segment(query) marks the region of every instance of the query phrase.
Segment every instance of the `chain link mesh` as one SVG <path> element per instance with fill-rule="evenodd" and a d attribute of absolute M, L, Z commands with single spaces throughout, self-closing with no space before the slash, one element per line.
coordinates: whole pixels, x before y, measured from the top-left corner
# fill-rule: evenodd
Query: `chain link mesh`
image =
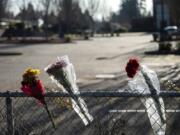
<path fill-rule="evenodd" d="M 71 135 L 79 135 L 83 134 L 94 135 L 154 135 L 147 113 L 145 108 L 139 97 L 137 98 L 84 98 L 90 112 L 93 116 L 94 120 L 91 124 L 86 127 L 84 126 L 82 121 L 74 111 L 73 109 L 64 107 L 58 102 L 57 103 L 58 98 L 46 98 L 49 109 L 52 113 L 57 128 L 55 131 L 53 128 L 50 120 L 46 111 L 43 106 L 39 104 L 36 100 L 30 97 L 19 97 L 17 98 L 12 98 L 13 102 L 13 113 L 14 121 L 15 135 Z M 164 98 L 165 107 L 166 111 L 166 125 L 167 123 L 166 131 L 166 135 L 179 135 L 180 129 L 180 123 L 178 119 L 180 114 L 180 105 L 179 107 L 180 98 L 172 98 Z M 5 98 L 0 98 L 0 104 L 1 102 L 0 111 L 0 135 L 9 135 L 7 131 L 6 117 L 6 109 Z"/>

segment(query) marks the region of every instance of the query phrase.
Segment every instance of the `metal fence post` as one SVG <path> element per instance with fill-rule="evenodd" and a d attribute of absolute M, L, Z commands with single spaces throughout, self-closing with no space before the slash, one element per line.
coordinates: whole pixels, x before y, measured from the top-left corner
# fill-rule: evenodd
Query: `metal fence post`
<path fill-rule="evenodd" d="M 13 110 L 13 105 L 12 100 L 10 96 L 10 94 L 11 93 L 7 92 L 6 103 L 6 108 L 7 122 L 7 129 L 8 135 L 14 135 L 14 125 Z"/>

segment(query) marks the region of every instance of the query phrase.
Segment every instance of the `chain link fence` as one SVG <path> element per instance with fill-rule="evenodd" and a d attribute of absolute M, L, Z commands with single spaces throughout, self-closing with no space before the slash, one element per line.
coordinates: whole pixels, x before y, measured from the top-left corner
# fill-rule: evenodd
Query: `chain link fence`
<path fill-rule="evenodd" d="M 146 94 L 140 94 L 124 92 L 111 91 L 97 92 L 81 92 L 80 96 L 81 95 L 87 104 L 90 114 L 92 114 L 95 120 L 89 125 L 85 127 L 81 120 L 71 107 L 68 106 L 69 104 L 63 106 L 61 100 L 65 98 L 70 99 L 69 95 L 61 93 L 47 93 L 46 97 L 46 101 L 48 105 L 49 109 L 52 113 L 57 128 L 55 131 L 53 128 L 50 120 L 46 111 L 42 105 L 41 105 L 33 98 L 25 96 L 23 93 L 0 93 L 0 135 L 60 135 L 58 134 L 65 135 L 154 135 L 153 130 L 148 117 L 145 107 L 139 98 L 153 96 Z M 180 93 L 176 92 L 163 92 L 159 95 L 162 96 L 165 104 L 166 120 L 166 135 L 179 135 L 180 131 L 180 123 L 179 119 L 180 113 Z M 58 98 L 63 97 L 60 99 Z"/>

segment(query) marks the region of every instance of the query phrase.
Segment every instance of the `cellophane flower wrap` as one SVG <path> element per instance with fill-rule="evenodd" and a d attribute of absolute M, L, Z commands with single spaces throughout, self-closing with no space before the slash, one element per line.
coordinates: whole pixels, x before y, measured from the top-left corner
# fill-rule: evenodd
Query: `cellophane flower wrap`
<path fill-rule="evenodd" d="M 160 85 L 159 80 L 157 76 L 156 72 L 155 72 L 147 67 L 148 66 L 142 65 L 140 64 L 137 59 L 130 59 L 128 63 L 127 62 L 126 70 L 127 74 L 130 79 L 128 83 L 128 84 L 130 88 L 133 92 L 137 92 L 143 94 L 152 94 L 153 96 L 154 97 L 141 98 L 141 102 L 143 103 L 146 108 L 148 115 L 153 131 L 155 135 L 165 135 L 166 128 L 166 124 L 165 109 L 164 103 L 162 98 L 158 96 L 160 92 Z"/>
<path fill-rule="evenodd" d="M 87 125 L 91 122 L 93 121 L 93 117 L 91 116 L 89 112 L 86 104 L 82 98 L 80 97 L 74 96 L 76 94 L 79 94 L 79 88 L 77 87 L 76 80 L 76 76 L 73 64 L 71 63 L 70 62 L 68 56 L 64 56 L 62 57 L 58 57 L 56 62 L 52 64 L 49 65 L 45 70 L 54 82 L 55 82 L 61 89 L 63 85 L 63 89 L 64 87 L 63 91 L 68 93 L 72 95 L 73 95 L 72 99 L 71 97 L 72 106 L 75 111 L 79 116 L 82 120 L 85 125 Z"/>
<path fill-rule="evenodd" d="M 21 89 L 25 94 L 31 97 L 33 97 L 38 100 L 41 105 L 43 105 L 43 106 L 46 110 L 48 114 L 54 128 L 55 128 L 55 124 L 50 111 L 49 110 L 46 102 L 45 101 L 45 89 L 42 82 L 41 81 L 38 76 L 40 74 L 40 70 L 36 69 L 28 68 L 30 69 L 27 69 L 23 75 L 23 81 L 21 83 L 22 86 Z"/>

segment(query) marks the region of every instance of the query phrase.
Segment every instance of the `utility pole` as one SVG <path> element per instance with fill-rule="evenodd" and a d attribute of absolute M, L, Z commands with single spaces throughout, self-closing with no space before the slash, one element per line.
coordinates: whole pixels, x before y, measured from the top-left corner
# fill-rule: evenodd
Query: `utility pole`
<path fill-rule="evenodd" d="M 160 36 L 160 40 L 161 42 L 164 41 L 165 36 L 164 31 L 165 23 L 164 10 L 164 0 L 161 0 L 161 25 Z"/>
<path fill-rule="evenodd" d="M 161 28 L 162 32 L 163 30 L 165 26 L 164 27 L 165 23 L 164 25 L 165 20 L 164 13 L 164 0 L 161 0 Z"/>

